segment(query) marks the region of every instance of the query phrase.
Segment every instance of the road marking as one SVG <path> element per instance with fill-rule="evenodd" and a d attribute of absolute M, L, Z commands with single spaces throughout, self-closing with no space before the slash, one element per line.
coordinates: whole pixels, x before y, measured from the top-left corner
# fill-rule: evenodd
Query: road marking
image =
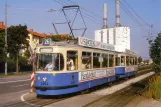
<path fill-rule="evenodd" d="M 26 93 L 26 94 L 21 95 L 21 97 L 20 97 L 22 102 L 26 103 L 24 104 L 32 105 L 33 106 L 35 104 L 31 104 L 25 101 L 24 96 L 28 95 L 30 93 Z"/>
<path fill-rule="evenodd" d="M 0 82 L 0 84 L 10 83 L 21 82 L 25 81 L 29 81 L 31 79 L 25 79 L 27 80 L 23 80 L 11 81 Z"/>
<path fill-rule="evenodd" d="M 21 87 L 27 85 L 31 85 L 29 84 L 23 84 L 23 85 L 11 86 L 12 87 Z"/>

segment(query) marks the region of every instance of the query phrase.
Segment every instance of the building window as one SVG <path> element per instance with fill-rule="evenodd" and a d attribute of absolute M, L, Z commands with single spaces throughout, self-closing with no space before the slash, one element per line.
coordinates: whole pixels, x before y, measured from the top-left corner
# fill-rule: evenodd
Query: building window
<path fill-rule="evenodd" d="M 109 44 L 109 30 L 107 30 L 107 44 Z"/>
<path fill-rule="evenodd" d="M 101 30 L 100 34 L 101 32 L 101 42 L 103 42 L 103 33 L 105 33 Z"/>
<path fill-rule="evenodd" d="M 113 42 L 115 46 L 116 44 L 116 32 L 114 28 L 113 30 Z"/>

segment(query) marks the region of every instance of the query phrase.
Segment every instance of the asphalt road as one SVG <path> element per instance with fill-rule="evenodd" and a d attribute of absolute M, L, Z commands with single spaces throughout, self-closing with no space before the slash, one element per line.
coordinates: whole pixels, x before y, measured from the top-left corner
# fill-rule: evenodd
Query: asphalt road
<path fill-rule="evenodd" d="M 25 93 L 29 92 L 31 88 L 30 87 L 31 82 L 30 81 L 30 76 L 29 74 L 27 75 L 19 76 L 15 76 L 0 78 L 0 107 L 5 107 L 4 105 L 10 104 L 14 102 L 18 102 L 21 101 L 20 97 Z"/>

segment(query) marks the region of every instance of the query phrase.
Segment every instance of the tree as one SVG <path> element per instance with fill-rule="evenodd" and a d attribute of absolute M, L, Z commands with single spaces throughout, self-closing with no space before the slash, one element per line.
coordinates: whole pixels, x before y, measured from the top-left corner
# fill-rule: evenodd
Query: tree
<path fill-rule="evenodd" d="M 22 48 L 23 49 L 27 48 L 29 45 L 28 41 L 26 39 L 28 36 L 27 26 L 26 25 L 22 26 L 23 25 L 20 25 L 16 26 L 10 26 L 8 29 L 8 51 L 11 56 L 15 59 L 16 59 L 16 70 L 17 74 L 19 71 L 18 67 L 19 68 L 18 62 L 19 54 L 19 52 Z"/>
<path fill-rule="evenodd" d="M 142 62 L 142 58 L 141 55 L 138 59 L 138 63 L 141 63 Z"/>
<path fill-rule="evenodd" d="M 28 59 L 29 59 L 31 55 L 28 49 L 24 52 L 24 56 Z"/>
<path fill-rule="evenodd" d="M 156 71 L 160 71 L 161 69 L 161 34 L 160 32 L 154 41 L 152 40 L 149 41 L 150 46 L 149 53 L 151 58 L 152 58 L 154 66 L 154 70 Z"/>
<path fill-rule="evenodd" d="M 5 58 L 5 41 L 4 30 L 0 30 L 0 62 L 4 62 Z"/>
<path fill-rule="evenodd" d="M 52 41 L 58 41 L 65 40 L 69 40 L 73 39 L 72 36 L 68 35 L 68 36 L 54 35 L 52 36 L 51 37 Z"/>

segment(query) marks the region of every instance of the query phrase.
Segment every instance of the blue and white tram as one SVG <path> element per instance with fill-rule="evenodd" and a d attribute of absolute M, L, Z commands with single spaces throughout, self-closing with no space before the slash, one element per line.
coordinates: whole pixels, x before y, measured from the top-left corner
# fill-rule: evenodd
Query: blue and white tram
<path fill-rule="evenodd" d="M 36 48 L 37 60 L 35 86 L 37 95 L 61 95 L 76 92 L 94 87 L 105 83 L 115 81 L 117 77 L 118 78 L 123 78 L 129 76 L 135 75 L 137 71 L 137 67 L 136 66 L 137 62 L 136 58 L 137 59 L 135 55 L 128 53 L 123 53 L 115 52 L 113 46 L 86 39 L 87 38 L 79 38 L 79 43 L 77 44 L 73 43 L 61 42 L 52 42 L 51 43 L 49 39 L 44 39 L 43 43 Z"/>

